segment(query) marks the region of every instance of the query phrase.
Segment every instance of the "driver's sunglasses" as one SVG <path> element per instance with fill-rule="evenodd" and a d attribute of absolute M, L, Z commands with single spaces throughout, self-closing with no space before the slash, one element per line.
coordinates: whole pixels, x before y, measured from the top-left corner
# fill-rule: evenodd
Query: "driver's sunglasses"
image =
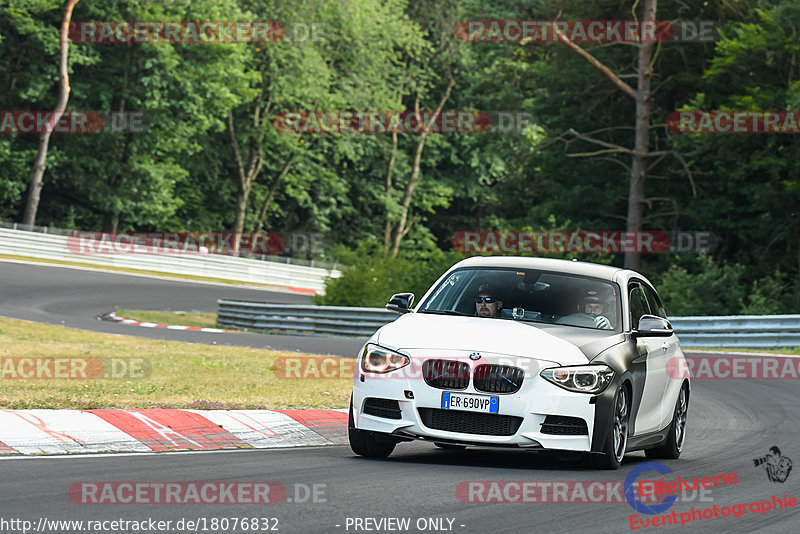
<path fill-rule="evenodd" d="M 480 304 L 481 302 L 485 302 L 488 304 L 495 303 L 496 299 L 493 297 L 477 297 L 476 296 L 475 301 L 476 304 Z"/>

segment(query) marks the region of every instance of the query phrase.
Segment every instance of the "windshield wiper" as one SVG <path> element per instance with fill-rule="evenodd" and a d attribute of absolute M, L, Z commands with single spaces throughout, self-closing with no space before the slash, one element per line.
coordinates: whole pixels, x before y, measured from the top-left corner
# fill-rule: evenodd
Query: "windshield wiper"
<path fill-rule="evenodd" d="M 442 315 L 467 316 L 470 316 L 464 313 L 452 310 L 422 310 L 419 313 L 435 314 Z"/>

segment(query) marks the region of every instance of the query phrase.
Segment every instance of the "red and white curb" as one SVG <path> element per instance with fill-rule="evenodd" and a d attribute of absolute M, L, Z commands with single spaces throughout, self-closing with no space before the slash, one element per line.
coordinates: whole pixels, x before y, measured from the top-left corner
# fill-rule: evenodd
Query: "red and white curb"
<path fill-rule="evenodd" d="M 100 320 L 117 322 L 121 324 L 151 328 L 164 328 L 174 330 L 178 330 L 197 331 L 211 333 L 227 333 L 234 332 L 222 329 L 201 327 L 195 327 L 179 325 L 165 325 L 148 322 L 143 322 L 117 317 L 115 312 L 110 312 L 99 317 Z"/>
<path fill-rule="evenodd" d="M 319 295 L 318 291 L 312 289 L 295 287 L 289 286 L 285 286 L 285 289 L 295 293 L 313 296 Z"/>
<path fill-rule="evenodd" d="M 347 410 L 191 410 L 169 409 L 97 409 L 93 410 L 0 410 L 0 455 L 15 455 L 117 452 L 136 452 L 260 448 L 275 448 L 340 444 L 347 443 Z"/>

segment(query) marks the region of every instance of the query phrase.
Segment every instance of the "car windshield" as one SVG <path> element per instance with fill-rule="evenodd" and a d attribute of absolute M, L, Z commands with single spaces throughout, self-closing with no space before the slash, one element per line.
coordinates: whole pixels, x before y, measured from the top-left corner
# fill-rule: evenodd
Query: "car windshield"
<path fill-rule="evenodd" d="M 421 305 L 419 312 L 446 315 L 459 315 L 540 323 L 546 323 L 615 331 L 621 331 L 619 290 L 615 284 L 597 279 L 577 275 L 534 270 L 493 268 L 466 268 L 452 271 Z"/>

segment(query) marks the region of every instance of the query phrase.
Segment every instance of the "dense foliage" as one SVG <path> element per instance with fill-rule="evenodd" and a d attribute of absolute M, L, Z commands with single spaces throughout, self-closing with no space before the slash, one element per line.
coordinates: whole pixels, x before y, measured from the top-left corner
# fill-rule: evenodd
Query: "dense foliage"
<path fill-rule="evenodd" d="M 634 102 L 591 64 L 562 43 L 464 43 L 456 37 L 457 21 L 475 19 L 629 19 L 642 2 L 615 0 L 418 0 L 169 0 L 156 4 L 143 0 L 81 2 L 75 8 L 73 20 L 281 20 L 290 38 L 266 44 L 70 43 L 71 92 L 68 110 L 139 111 L 148 117 L 148 128 L 141 133 L 52 136 L 37 224 L 88 230 L 219 231 L 234 229 L 238 219 L 243 230 L 325 232 L 331 247 L 317 259 L 334 259 L 354 267 L 330 285 L 322 303 L 381 306 L 394 291 L 421 292 L 461 255 L 452 252 L 451 238 L 461 230 L 624 230 L 631 156 L 603 150 L 567 132 L 586 134 L 614 146 L 633 147 Z M 658 20 L 713 20 L 722 30 L 717 42 L 660 42 L 653 54 L 650 147 L 667 155 L 649 161 L 644 226 L 646 230 L 714 232 L 720 245 L 707 256 L 690 253 L 643 256 L 642 271 L 661 287 L 670 314 L 797 313 L 800 289 L 800 139 L 796 134 L 678 135 L 666 128 L 666 117 L 674 110 L 800 110 L 800 4 L 795 0 L 688 0 L 659 3 Z M 0 110 L 50 110 L 57 100 L 59 36 L 64 0 L 0 0 Z M 521 132 L 504 134 L 410 135 L 300 135 L 279 133 L 271 123 L 276 112 L 297 110 L 432 110 L 442 103 L 445 110 L 502 110 L 528 113 L 536 119 Z M 37 135 L 0 134 L 0 220 L 20 222 L 38 140 Z M 636 85 L 636 45 L 580 44 L 630 84 Z M 622 265 L 622 256 L 584 254 L 581 259 Z M 298 40 L 295 30 L 313 26 L 317 32 Z M 399 233 L 399 253 L 394 258 L 390 246 Z"/>

